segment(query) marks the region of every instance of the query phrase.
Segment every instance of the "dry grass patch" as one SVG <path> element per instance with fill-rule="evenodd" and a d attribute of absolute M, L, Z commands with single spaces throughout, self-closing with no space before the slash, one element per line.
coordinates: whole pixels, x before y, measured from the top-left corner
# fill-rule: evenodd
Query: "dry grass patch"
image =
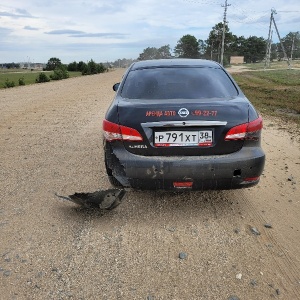
<path fill-rule="evenodd" d="M 233 76 L 240 86 L 246 95 L 259 111 L 266 114 L 278 116 L 297 123 L 300 127 L 300 70 L 296 70 L 292 69 L 288 70 L 282 70 L 266 71 L 246 72 L 237 74 L 233 74 Z"/>

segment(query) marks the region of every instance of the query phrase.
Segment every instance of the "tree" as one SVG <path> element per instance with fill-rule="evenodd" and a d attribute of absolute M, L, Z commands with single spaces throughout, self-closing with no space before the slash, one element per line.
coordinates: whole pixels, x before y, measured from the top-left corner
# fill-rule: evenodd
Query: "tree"
<path fill-rule="evenodd" d="M 21 86 L 25 85 L 24 75 L 23 77 L 19 78 L 18 82 L 19 80 L 19 86 Z"/>
<path fill-rule="evenodd" d="M 97 64 L 91 59 L 92 60 L 88 62 L 88 66 L 90 71 L 90 74 L 97 74 Z"/>
<path fill-rule="evenodd" d="M 7 69 L 20 68 L 20 64 L 18 64 L 13 62 L 11 63 L 7 63 L 2 66 L 5 66 Z"/>
<path fill-rule="evenodd" d="M 177 44 L 174 49 L 174 52 L 176 57 L 185 58 L 199 58 L 199 43 L 195 37 L 191 35 L 187 34 L 189 35 L 184 35 L 177 43 Z"/>
<path fill-rule="evenodd" d="M 278 54 L 278 44 L 274 43 L 272 44 L 271 45 L 270 60 L 271 61 L 277 60 L 279 59 Z M 279 46 L 280 48 L 280 45 Z"/>
<path fill-rule="evenodd" d="M 82 71 L 82 75 L 90 75 L 91 73 L 91 72 L 90 68 L 88 64 L 87 64 L 83 65 L 83 67 L 81 73 Z"/>
<path fill-rule="evenodd" d="M 147 48 L 143 50 L 143 52 L 139 55 L 138 60 L 151 60 L 156 58 L 157 50 L 157 48 L 153 47 L 147 47 Z"/>
<path fill-rule="evenodd" d="M 4 88 L 11 88 L 15 86 L 15 82 L 13 81 L 9 81 L 8 77 L 5 81 L 4 86 Z"/>
<path fill-rule="evenodd" d="M 156 58 L 159 59 L 167 59 L 171 58 L 171 50 L 170 45 L 166 45 L 162 46 L 158 49 L 157 50 Z"/>
<path fill-rule="evenodd" d="M 300 35 L 299 31 L 297 32 L 291 32 L 286 35 L 282 40 L 283 43 L 288 57 L 290 58 L 291 57 L 292 49 L 293 47 L 293 51 L 292 58 L 300 58 Z M 281 56 L 283 57 L 283 53 Z"/>
<path fill-rule="evenodd" d="M 246 38 L 243 36 L 238 37 L 235 35 L 233 35 L 233 41 L 230 46 L 230 54 L 236 56 L 244 56 L 244 53 L 246 49 Z"/>
<path fill-rule="evenodd" d="M 199 51 L 200 57 L 206 58 L 205 53 L 206 55 L 207 45 L 204 40 L 200 39 L 198 41 L 199 47 Z"/>
<path fill-rule="evenodd" d="M 61 64 L 61 65 L 55 68 L 53 74 L 50 75 L 50 78 L 53 80 L 60 80 L 64 79 L 69 78 L 69 74 L 67 70 L 67 66 L 66 68 L 65 66 Z"/>
<path fill-rule="evenodd" d="M 139 56 L 138 60 L 143 60 L 162 59 L 166 59 L 171 58 L 170 46 L 168 45 L 164 45 L 157 49 L 158 48 L 153 47 L 149 47 L 143 50 L 143 51 Z"/>
<path fill-rule="evenodd" d="M 135 60 L 131 59 L 128 59 L 124 58 L 122 59 L 118 59 L 111 63 L 110 64 L 110 65 L 118 68 L 119 67 L 126 68 L 130 66 Z"/>
<path fill-rule="evenodd" d="M 41 72 L 36 79 L 36 83 L 38 83 L 49 82 L 50 80 L 49 78 L 45 73 Z"/>
<path fill-rule="evenodd" d="M 86 63 L 82 61 L 80 61 L 77 65 L 77 71 L 78 71 L 82 72 L 85 68 L 86 67 Z"/>
<path fill-rule="evenodd" d="M 83 63 L 81 65 L 81 62 L 79 63 L 78 64 L 79 67 L 79 64 L 81 69 L 82 75 L 90 75 L 95 74 L 102 73 L 107 71 L 107 69 L 102 63 L 98 64 L 96 63 L 91 59 L 87 64 Z"/>
<path fill-rule="evenodd" d="M 108 69 L 101 63 L 99 64 L 97 64 L 97 73 L 103 73 L 107 71 Z"/>
<path fill-rule="evenodd" d="M 250 63 L 254 63 L 258 61 L 262 61 L 265 57 L 266 53 L 266 48 L 267 44 L 266 40 L 262 37 L 250 36 L 247 40 L 246 38 L 244 45 L 243 44 L 244 51 L 243 55 L 244 55 L 245 62 Z"/>
<path fill-rule="evenodd" d="M 75 60 L 74 62 L 73 62 L 69 64 L 68 63 L 67 70 L 70 71 L 77 71 L 77 64 Z"/>
<path fill-rule="evenodd" d="M 210 60 L 220 61 L 221 50 L 222 42 L 223 28 L 223 24 L 224 23 L 220 22 L 213 27 L 209 34 L 209 38 L 205 41 L 207 45 L 206 50 L 206 56 L 210 56 Z M 227 61 L 229 57 L 232 52 L 231 46 L 235 43 L 237 37 L 230 32 L 227 24 L 225 25 L 225 29 L 224 50 L 225 58 Z"/>
<path fill-rule="evenodd" d="M 46 65 L 46 70 L 52 71 L 53 70 L 62 65 L 62 64 L 59 58 L 53 57 L 49 59 Z"/>

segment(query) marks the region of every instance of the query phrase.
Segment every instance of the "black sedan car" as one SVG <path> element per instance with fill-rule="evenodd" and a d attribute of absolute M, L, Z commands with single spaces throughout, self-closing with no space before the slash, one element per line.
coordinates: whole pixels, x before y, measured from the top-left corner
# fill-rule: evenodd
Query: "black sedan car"
<path fill-rule="evenodd" d="M 261 147 L 262 119 L 233 79 L 220 64 L 208 60 L 192 59 L 168 59 L 135 62 L 131 65 L 123 76 L 122 82 L 114 85 L 115 97 L 107 112 L 103 122 L 105 161 L 107 173 L 112 184 L 140 189 L 191 189 L 195 190 L 214 189 L 233 189 L 250 187 L 258 183 L 264 167 L 265 155 Z"/>

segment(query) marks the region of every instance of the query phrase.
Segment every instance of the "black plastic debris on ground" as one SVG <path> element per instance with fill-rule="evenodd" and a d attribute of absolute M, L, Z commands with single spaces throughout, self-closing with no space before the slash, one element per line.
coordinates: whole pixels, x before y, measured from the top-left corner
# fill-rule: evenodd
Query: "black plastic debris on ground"
<path fill-rule="evenodd" d="M 121 205 L 122 200 L 126 193 L 125 189 L 110 189 L 106 190 L 101 190 L 91 193 L 76 193 L 72 195 L 66 196 L 62 196 L 55 193 L 57 197 L 73 202 L 86 208 L 98 208 L 106 210 L 110 210 L 116 208 L 120 203 Z"/>

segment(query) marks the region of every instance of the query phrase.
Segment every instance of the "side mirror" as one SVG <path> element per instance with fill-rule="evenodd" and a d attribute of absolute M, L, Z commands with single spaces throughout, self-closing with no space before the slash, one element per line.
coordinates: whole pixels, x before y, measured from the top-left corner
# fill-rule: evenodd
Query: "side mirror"
<path fill-rule="evenodd" d="M 115 83 L 113 86 L 113 90 L 116 92 L 118 89 L 120 85 L 120 83 Z"/>

